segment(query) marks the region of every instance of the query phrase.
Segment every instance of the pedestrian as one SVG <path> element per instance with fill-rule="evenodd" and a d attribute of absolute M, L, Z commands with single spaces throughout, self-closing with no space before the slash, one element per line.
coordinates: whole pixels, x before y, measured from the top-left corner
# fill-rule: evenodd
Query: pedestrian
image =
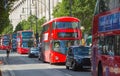
<path fill-rule="evenodd" d="M 9 46 L 6 51 L 7 58 L 9 58 L 9 56 L 11 48 L 11 40 L 9 40 Z"/>
<path fill-rule="evenodd" d="M 40 52 L 41 50 L 41 43 L 39 41 L 38 46 Z"/>
<path fill-rule="evenodd" d="M 10 50 L 8 49 L 6 50 L 7 58 L 9 58 L 9 56 Z"/>

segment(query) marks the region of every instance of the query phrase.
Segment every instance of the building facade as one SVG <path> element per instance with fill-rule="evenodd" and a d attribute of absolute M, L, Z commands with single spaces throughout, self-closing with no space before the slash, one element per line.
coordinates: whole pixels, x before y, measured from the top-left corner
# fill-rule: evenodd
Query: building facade
<path fill-rule="evenodd" d="M 10 12 L 9 18 L 11 22 L 11 23 L 13 26 L 13 31 L 14 31 L 18 23 L 23 20 L 26 19 L 31 15 L 35 15 L 39 18 L 46 17 L 47 20 L 49 20 L 53 18 L 52 14 L 53 10 L 53 9 L 57 4 L 58 2 L 62 2 L 62 0 L 16 0 L 18 1 L 14 2 L 14 4 Z"/>

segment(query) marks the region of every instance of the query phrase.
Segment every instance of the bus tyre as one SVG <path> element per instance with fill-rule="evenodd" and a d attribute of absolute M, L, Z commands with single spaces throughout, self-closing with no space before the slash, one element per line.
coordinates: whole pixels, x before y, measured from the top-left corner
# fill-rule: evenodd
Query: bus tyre
<path fill-rule="evenodd" d="M 102 66 L 100 62 L 98 65 L 98 76 L 103 76 Z"/>
<path fill-rule="evenodd" d="M 65 64 L 67 70 L 68 68 L 69 70 L 69 66 L 67 64 L 67 60 Z"/>
<path fill-rule="evenodd" d="M 69 69 L 69 66 L 66 65 L 66 69 Z"/>

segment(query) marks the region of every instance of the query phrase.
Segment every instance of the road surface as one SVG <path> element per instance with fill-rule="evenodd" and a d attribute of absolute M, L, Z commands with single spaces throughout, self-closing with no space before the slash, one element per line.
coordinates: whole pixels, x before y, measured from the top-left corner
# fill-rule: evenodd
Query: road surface
<path fill-rule="evenodd" d="M 65 68 L 65 65 L 51 65 L 48 63 L 43 63 L 36 58 L 29 58 L 28 59 L 27 54 L 21 55 L 13 52 L 11 53 L 9 58 L 6 58 L 6 52 L 2 50 L 0 52 L 0 59 L 1 57 L 4 61 L 4 65 L 1 66 L 2 70 L 3 70 L 5 75 L 8 76 L 92 76 L 90 70 L 90 69 L 76 71 L 68 70 Z"/>

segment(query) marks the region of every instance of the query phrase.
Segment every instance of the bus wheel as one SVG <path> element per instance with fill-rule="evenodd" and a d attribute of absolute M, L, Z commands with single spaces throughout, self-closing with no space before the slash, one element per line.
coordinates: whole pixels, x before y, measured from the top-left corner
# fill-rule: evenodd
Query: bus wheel
<path fill-rule="evenodd" d="M 66 69 L 69 69 L 69 66 L 66 65 Z"/>
<path fill-rule="evenodd" d="M 100 62 L 98 65 L 98 76 L 103 76 L 102 66 Z"/>
<path fill-rule="evenodd" d="M 67 62 L 65 63 L 66 69 L 69 69 L 69 65 L 68 67 Z"/>

